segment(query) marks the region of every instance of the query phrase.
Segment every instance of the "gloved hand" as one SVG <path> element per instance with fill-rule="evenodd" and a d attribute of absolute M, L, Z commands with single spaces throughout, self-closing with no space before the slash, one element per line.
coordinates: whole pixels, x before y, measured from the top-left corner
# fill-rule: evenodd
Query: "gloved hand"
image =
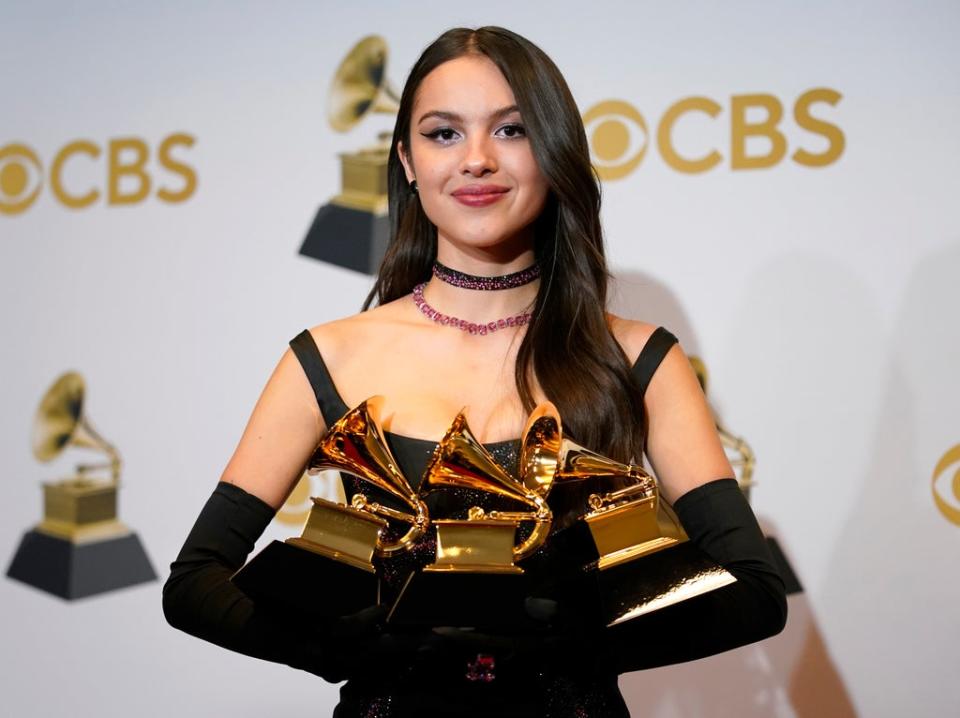
<path fill-rule="evenodd" d="M 607 650 L 619 673 L 650 668 L 704 657 L 760 640 L 780 632 L 785 625 L 787 608 L 784 584 L 778 572 L 756 519 L 735 480 L 727 478 L 711 481 L 687 492 L 674 503 L 674 509 L 691 542 L 734 576 L 737 582 L 606 629 Z"/>
<path fill-rule="evenodd" d="M 401 681 L 414 670 L 434 660 L 442 660 L 442 640 L 430 631 L 406 631 L 390 630 L 385 623 L 388 607 L 383 604 L 366 608 L 354 614 L 307 626 L 303 632 L 302 639 L 305 647 L 302 664 L 293 666 L 313 673 L 333 682 L 358 678 L 382 684 Z"/>
<path fill-rule="evenodd" d="M 232 484 L 219 482 L 198 517 L 177 558 L 171 565 L 171 573 L 163 588 L 163 608 L 166 619 L 174 627 L 223 647 L 254 657 L 287 664 L 336 682 L 357 674 L 398 673 L 416 662 L 422 648 L 437 641 L 436 636 L 386 633 L 382 630 L 386 607 L 372 606 L 352 615 L 323 621 L 315 621 L 300 615 L 256 603 L 230 581 L 230 577 L 244 562 L 275 513 L 274 509 L 255 496 Z"/>

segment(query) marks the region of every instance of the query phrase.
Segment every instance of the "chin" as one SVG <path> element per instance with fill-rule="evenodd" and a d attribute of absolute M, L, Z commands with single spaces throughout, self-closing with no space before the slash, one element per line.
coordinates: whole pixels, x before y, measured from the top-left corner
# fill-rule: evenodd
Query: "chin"
<path fill-rule="evenodd" d="M 514 243 L 526 243 L 528 240 L 532 247 L 533 238 L 531 233 L 528 238 L 524 231 L 525 227 L 512 227 L 494 230 L 488 229 L 476 232 L 446 232 L 441 229 L 439 233 L 455 245 L 480 249 L 488 249 L 503 245 Z"/>
<path fill-rule="evenodd" d="M 452 242 L 461 246 L 487 250 L 510 243 L 510 235 L 503 234 L 499 235 L 495 235 L 483 234 L 485 235 L 466 236 L 451 238 Z"/>

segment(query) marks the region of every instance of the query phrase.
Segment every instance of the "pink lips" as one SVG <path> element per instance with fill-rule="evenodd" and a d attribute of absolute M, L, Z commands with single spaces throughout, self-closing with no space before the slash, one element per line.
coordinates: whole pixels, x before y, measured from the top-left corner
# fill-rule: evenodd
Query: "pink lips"
<path fill-rule="evenodd" d="M 463 187 L 454 191 L 452 194 L 460 203 L 470 206 L 477 207 L 489 205 L 501 199 L 509 191 L 508 187 L 490 184 L 475 184 Z"/>

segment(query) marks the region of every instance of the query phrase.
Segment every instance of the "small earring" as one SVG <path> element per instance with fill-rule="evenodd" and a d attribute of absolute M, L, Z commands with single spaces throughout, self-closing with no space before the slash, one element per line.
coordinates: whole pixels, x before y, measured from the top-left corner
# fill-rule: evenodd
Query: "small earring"
<path fill-rule="evenodd" d="M 418 194 L 418 189 L 417 182 L 418 181 L 414 180 L 409 183 L 410 192 L 414 194 Z"/>

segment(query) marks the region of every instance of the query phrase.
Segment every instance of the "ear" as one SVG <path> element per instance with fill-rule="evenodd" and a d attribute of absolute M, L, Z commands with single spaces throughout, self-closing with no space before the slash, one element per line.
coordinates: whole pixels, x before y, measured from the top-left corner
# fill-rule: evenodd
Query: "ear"
<path fill-rule="evenodd" d="M 397 152 L 401 163 L 404 168 L 405 173 L 408 184 L 416 179 L 415 173 L 413 170 L 412 163 L 407 154 L 406 149 L 402 141 L 398 141 L 397 146 Z"/>

